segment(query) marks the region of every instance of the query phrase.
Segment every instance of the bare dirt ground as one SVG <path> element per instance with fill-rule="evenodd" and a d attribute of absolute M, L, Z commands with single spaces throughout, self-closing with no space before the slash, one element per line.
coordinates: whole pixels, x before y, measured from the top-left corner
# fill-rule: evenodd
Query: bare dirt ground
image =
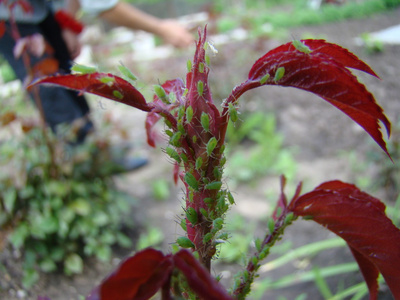
<path fill-rule="evenodd" d="M 349 119 L 323 101 L 309 94 L 292 89 L 274 88 L 265 88 L 250 94 L 241 101 L 243 109 L 250 111 L 260 110 L 274 113 L 277 119 L 278 131 L 284 134 L 286 147 L 298 147 L 295 156 L 298 166 L 297 174 L 288 185 L 287 191 L 290 196 L 299 181 L 304 181 L 304 191 L 308 191 L 321 182 L 333 179 L 355 182 L 359 175 L 356 167 L 362 164 L 367 151 L 381 151 L 378 146 L 372 144 L 365 133 Z M 180 213 L 182 195 L 180 186 L 172 187 L 170 200 L 162 202 L 155 202 L 150 185 L 156 178 L 171 177 L 172 166 L 160 150 L 153 150 L 145 145 L 143 125 L 144 113 L 107 103 L 106 110 L 115 109 L 114 118 L 132 128 L 131 137 L 137 144 L 137 152 L 150 158 L 150 165 L 142 170 L 117 178 L 117 184 L 139 201 L 131 213 L 142 229 L 149 225 L 163 229 L 165 241 L 161 247 L 167 252 L 171 243 L 181 233 L 175 222 Z M 320 38 L 324 38 L 347 48 L 369 64 L 383 80 L 357 73 L 384 109 L 393 124 L 400 122 L 400 102 L 400 45 L 394 46 L 387 45 L 383 52 L 370 55 L 353 40 L 362 33 L 376 31 L 400 23 L 400 8 L 386 13 L 373 16 L 367 19 L 346 21 L 312 27 L 301 27 L 289 31 L 292 36 L 301 38 L 305 33 Z M 24 291 L 19 283 L 20 269 L 13 253 L 3 253 L 0 258 L 8 260 L 7 266 L 15 266 L 1 275 L 0 299 L 36 299 L 38 295 L 45 295 L 54 300 L 79 299 L 79 295 L 86 295 L 118 262 L 126 254 L 116 250 L 116 258 L 109 264 L 102 264 L 88 260 L 84 274 L 70 278 L 60 275 L 43 276 L 38 284 L 28 291 Z M 256 43 L 238 42 L 219 47 L 219 55 L 213 59 L 210 78 L 218 92 L 213 93 L 216 98 L 223 99 L 232 87 L 244 79 L 252 63 L 269 49 L 282 43 L 271 39 L 261 39 Z M 276 197 L 266 201 L 266 194 L 276 194 L 279 189 L 279 176 L 269 176 L 259 180 L 257 185 L 248 186 L 240 185 L 233 191 L 237 204 L 232 211 L 242 214 L 249 222 L 258 221 L 265 229 L 265 221 Z M 269 277 L 274 278 L 311 269 L 315 265 L 324 266 L 353 261 L 347 248 L 329 249 L 316 256 L 288 265 L 273 272 L 261 274 L 262 278 Z M 183 53 L 168 60 L 160 60 L 140 66 L 147 70 L 142 79 L 152 84 L 167 79 L 157 74 L 171 74 L 176 77 L 183 77 L 189 55 Z M 334 236 L 311 222 L 299 221 L 287 229 L 284 239 L 292 242 L 293 248 Z M 303 292 L 307 294 L 307 299 L 323 299 L 313 283 L 299 283 L 285 289 L 267 292 L 262 299 L 277 299 L 282 296 L 292 299 Z M 359 273 L 343 278 L 327 279 L 334 292 L 341 281 L 348 287 L 361 280 Z M 231 280 L 235 267 L 229 264 L 219 264 L 214 269 L 215 273 L 224 272 L 224 282 Z M 357 149 L 357 156 L 351 160 L 346 153 Z M 371 191 L 374 195 L 385 196 L 384 191 Z M 386 293 L 382 293 L 380 299 L 393 299 Z M 92 103 L 95 110 L 98 105 L 97 100 Z M 375 174 L 367 170 L 365 174 Z"/>

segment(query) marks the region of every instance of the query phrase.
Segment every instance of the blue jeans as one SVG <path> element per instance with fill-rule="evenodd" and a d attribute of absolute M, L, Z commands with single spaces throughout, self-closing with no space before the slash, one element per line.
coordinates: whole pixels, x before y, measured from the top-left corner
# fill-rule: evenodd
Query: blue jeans
<path fill-rule="evenodd" d="M 84 96 L 74 91 L 59 87 L 39 86 L 39 94 L 46 123 L 55 131 L 57 126 L 64 123 L 69 124 L 78 119 L 83 118 L 88 118 L 85 124 L 78 133 L 77 140 L 78 144 L 83 141 L 88 132 L 93 129 L 93 123 L 88 119 L 89 107 Z M 65 43 L 62 38 L 60 28 L 50 13 L 40 24 L 19 24 L 18 28 L 22 37 L 38 33 L 43 35 L 54 50 L 53 56 L 59 63 L 60 73 L 70 73 L 71 60 Z M 0 52 L 12 67 L 18 78 L 23 82 L 27 75 L 27 70 L 22 59 L 16 59 L 13 54 L 13 49 L 16 43 L 7 30 L 6 33 L 0 39 Z M 31 67 L 44 58 L 49 57 L 46 53 L 44 56 L 39 58 L 30 55 Z M 8 22 L 5 27 L 10 28 L 10 24 Z"/>

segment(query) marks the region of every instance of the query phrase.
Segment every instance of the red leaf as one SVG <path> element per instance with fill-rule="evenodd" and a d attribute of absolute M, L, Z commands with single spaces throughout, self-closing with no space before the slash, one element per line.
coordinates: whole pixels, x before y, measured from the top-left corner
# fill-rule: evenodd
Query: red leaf
<path fill-rule="evenodd" d="M 0 20 L 0 38 L 3 36 L 6 30 L 5 22 L 4 20 Z"/>
<path fill-rule="evenodd" d="M 190 287 L 201 299 L 214 300 L 234 300 L 230 295 L 229 296 L 223 286 L 216 281 L 198 260 L 196 260 L 192 254 L 188 251 L 183 249 L 174 255 L 175 266 L 182 271 L 185 276 Z"/>
<path fill-rule="evenodd" d="M 95 289 L 87 298 L 87 300 L 135 300 L 148 299 L 154 295 L 163 285 L 168 283 L 173 267 L 173 261 L 170 255 L 165 256 L 159 251 L 152 249 L 146 249 L 137 253 L 133 256 L 122 262 L 118 269 L 102 282 L 100 286 Z"/>
<path fill-rule="evenodd" d="M 324 40 L 312 39 L 301 40 L 301 42 L 311 50 L 313 55 L 319 54 L 323 54 L 332 58 L 337 62 L 341 64 L 346 67 L 356 69 L 367 73 L 378 78 L 379 77 L 371 68 L 352 53 L 346 49 L 335 44 L 330 43 Z M 272 54 L 287 51 L 297 51 L 292 42 L 290 42 L 273 49 L 267 53 L 256 62 L 253 66 L 252 70 L 257 68 L 259 64 L 262 64 L 265 59 Z"/>
<path fill-rule="evenodd" d="M 361 191 L 353 185 L 337 181 L 333 181 L 322 184 L 313 191 L 294 200 L 289 207 L 297 216 L 311 216 L 314 221 L 322 225 L 344 239 L 348 244 L 353 252 L 369 288 L 371 299 L 376 299 L 378 270 L 383 276 L 395 299 L 400 299 L 400 231 L 385 214 L 385 205 L 377 199 Z"/>
<path fill-rule="evenodd" d="M 145 99 L 141 93 L 127 81 L 115 75 L 107 73 L 91 73 L 89 74 L 79 74 L 59 75 L 51 77 L 46 77 L 36 81 L 31 85 L 42 84 L 47 84 L 63 86 L 64 87 L 101 96 L 148 112 L 152 110 L 153 106 L 146 103 Z"/>
<path fill-rule="evenodd" d="M 154 125 L 158 122 L 161 117 L 159 114 L 152 111 L 147 114 L 145 123 L 145 127 L 147 135 L 147 143 L 152 147 L 156 147 L 157 134 L 153 131 L 153 129 Z"/>
<path fill-rule="evenodd" d="M 51 75 L 56 73 L 59 69 L 59 63 L 57 59 L 51 57 L 47 57 L 39 61 L 33 66 L 32 71 L 34 77 L 37 78 L 39 77 Z"/>
<path fill-rule="evenodd" d="M 321 97 L 342 111 L 365 129 L 384 151 L 388 154 L 380 129 L 379 120 L 383 123 L 389 136 L 391 126 L 381 107 L 377 104 L 373 96 L 346 67 L 355 68 L 376 76 L 370 68 L 353 54 L 338 46 L 321 40 L 306 40 L 305 44 L 311 49 L 311 53 L 305 53 L 297 50 L 291 42 L 272 50 L 256 61 L 249 73 L 249 79 L 235 90 L 233 100 L 248 90 L 264 85 L 277 85 L 294 87 L 311 92 Z M 276 71 L 283 66 L 285 71 L 283 77 L 275 82 Z M 266 74 L 271 75 L 267 80 L 263 79 Z"/>
<path fill-rule="evenodd" d="M 176 97 L 177 102 L 181 104 L 183 103 L 183 99 L 182 98 L 185 88 L 185 84 L 182 79 L 178 79 L 180 78 L 172 80 L 167 80 L 162 86 L 168 96 L 170 93 L 174 93 Z"/>
<path fill-rule="evenodd" d="M 360 268 L 360 269 L 367 284 L 368 288 L 370 292 L 370 300 L 376 300 L 379 286 L 377 280 L 377 279 L 379 275 L 379 271 L 373 263 L 366 257 L 358 251 L 350 246 L 349 247 Z"/>

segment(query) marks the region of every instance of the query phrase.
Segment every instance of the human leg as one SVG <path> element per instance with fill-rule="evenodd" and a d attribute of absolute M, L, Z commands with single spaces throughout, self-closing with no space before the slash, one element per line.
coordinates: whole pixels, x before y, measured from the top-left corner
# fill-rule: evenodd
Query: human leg
<path fill-rule="evenodd" d="M 89 107 L 85 98 L 74 91 L 69 90 L 59 87 L 55 87 L 39 86 L 39 95 L 46 123 L 55 131 L 57 126 L 64 123 L 69 124 L 84 117 L 86 121 L 77 134 L 77 142 L 82 142 L 87 134 L 93 129 L 93 123 L 88 119 Z M 57 24 L 46 18 L 40 25 L 22 24 L 18 26 L 19 31 L 22 37 L 29 36 L 37 33 L 42 34 L 54 49 L 54 54 L 51 54 L 58 60 L 60 67 L 60 72 L 69 72 L 69 67 L 71 62 L 65 44 L 62 40 L 61 34 L 57 35 Z M 28 74 L 28 69 L 49 56 L 49 54 L 38 58 L 30 55 L 30 66 L 25 66 L 24 62 L 21 58 L 17 59 L 14 57 L 13 50 L 16 42 L 7 31 L 0 40 L 0 52 L 13 68 L 18 78 L 23 82 Z"/>

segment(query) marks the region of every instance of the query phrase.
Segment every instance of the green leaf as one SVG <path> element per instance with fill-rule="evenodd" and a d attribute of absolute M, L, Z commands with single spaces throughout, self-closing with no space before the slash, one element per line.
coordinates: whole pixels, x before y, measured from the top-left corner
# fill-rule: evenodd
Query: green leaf
<path fill-rule="evenodd" d="M 101 261 L 105 262 L 110 260 L 111 256 L 111 248 L 108 246 L 104 245 L 96 249 L 96 250 L 95 254 L 97 258 Z"/>
<path fill-rule="evenodd" d="M 10 188 L 5 191 L 4 192 L 3 197 L 5 209 L 8 213 L 12 213 L 17 197 L 17 193 L 15 189 L 14 188 Z"/>
<path fill-rule="evenodd" d="M 9 240 L 13 247 L 17 249 L 20 249 L 23 244 L 24 244 L 25 240 L 29 235 L 29 228 L 27 224 L 28 223 L 22 222 L 24 223 L 20 223 L 19 225 L 9 237 Z"/>
<path fill-rule="evenodd" d="M 72 253 L 67 256 L 64 262 L 64 270 L 65 274 L 70 275 L 74 274 L 78 274 L 82 273 L 83 267 L 83 263 L 82 259 L 78 254 Z"/>
<path fill-rule="evenodd" d="M 58 262 L 62 260 L 64 258 L 65 252 L 64 248 L 60 247 L 52 247 L 50 253 L 50 257 L 53 261 Z"/>
<path fill-rule="evenodd" d="M 178 237 L 177 239 L 177 243 L 180 247 L 185 248 L 195 248 L 195 246 L 191 240 L 189 238 L 182 236 L 183 237 Z"/>
<path fill-rule="evenodd" d="M 128 248 L 132 247 L 132 243 L 131 239 L 127 236 L 119 232 L 118 232 L 116 236 L 117 240 L 117 242 L 121 247 Z"/>
<path fill-rule="evenodd" d="M 48 273 L 53 271 L 57 268 L 55 263 L 52 259 L 48 258 L 46 258 L 40 262 L 39 266 L 42 271 Z"/>
<path fill-rule="evenodd" d="M 19 192 L 21 198 L 24 199 L 28 199 L 34 196 L 35 195 L 35 191 L 34 187 L 33 187 L 29 185 L 25 187 Z"/>
<path fill-rule="evenodd" d="M 24 269 L 22 281 L 22 284 L 25 289 L 28 289 L 32 287 L 39 279 L 39 274 L 35 269 L 31 268 L 27 269 Z"/>
<path fill-rule="evenodd" d="M 37 215 L 32 215 L 31 223 L 29 228 L 31 235 L 37 238 L 45 238 L 46 234 L 50 234 L 58 231 L 58 221 L 56 217 L 52 216 L 45 216 L 41 214 L 35 214 Z"/>
<path fill-rule="evenodd" d="M 50 195 L 62 197 L 66 196 L 69 191 L 70 191 L 69 186 L 66 182 L 57 180 L 51 180 L 46 183 L 46 188 L 45 190 L 47 195 L 52 196 Z"/>
<path fill-rule="evenodd" d="M 100 211 L 99 210 L 95 216 L 94 215 L 92 220 L 95 225 L 100 227 L 106 225 L 110 222 L 110 217 L 104 212 Z"/>
<path fill-rule="evenodd" d="M 78 198 L 69 205 L 70 208 L 77 214 L 82 216 L 86 216 L 90 214 L 91 208 L 90 203 L 86 200 L 82 198 Z"/>
<path fill-rule="evenodd" d="M 103 232 L 100 237 L 100 242 L 105 244 L 110 245 L 114 244 L 116 242 L 116 238 L 114 234 L 115 233 L 110 230 Z"/>
<path fill-rule="evenodd" d="M 140 235 L 139 239 L 136 246 L 137 250 L 141 250 L 151 246 L 155 246 L 159 244 L 163 241 L 164 237 L 163 232 L 159 229 L 155 227 L 151 227 L 148 231 L 148 232 L 149 233 Z"/>
<path fill-rule="evenodd" d="M 154 181 L 152 185 L 153 189 L 153 194 L 156 200 L 167 200 L 170 195 L 170 191 L 168 183 L 165 179 L 160 179 L 155 181 Z"/>

